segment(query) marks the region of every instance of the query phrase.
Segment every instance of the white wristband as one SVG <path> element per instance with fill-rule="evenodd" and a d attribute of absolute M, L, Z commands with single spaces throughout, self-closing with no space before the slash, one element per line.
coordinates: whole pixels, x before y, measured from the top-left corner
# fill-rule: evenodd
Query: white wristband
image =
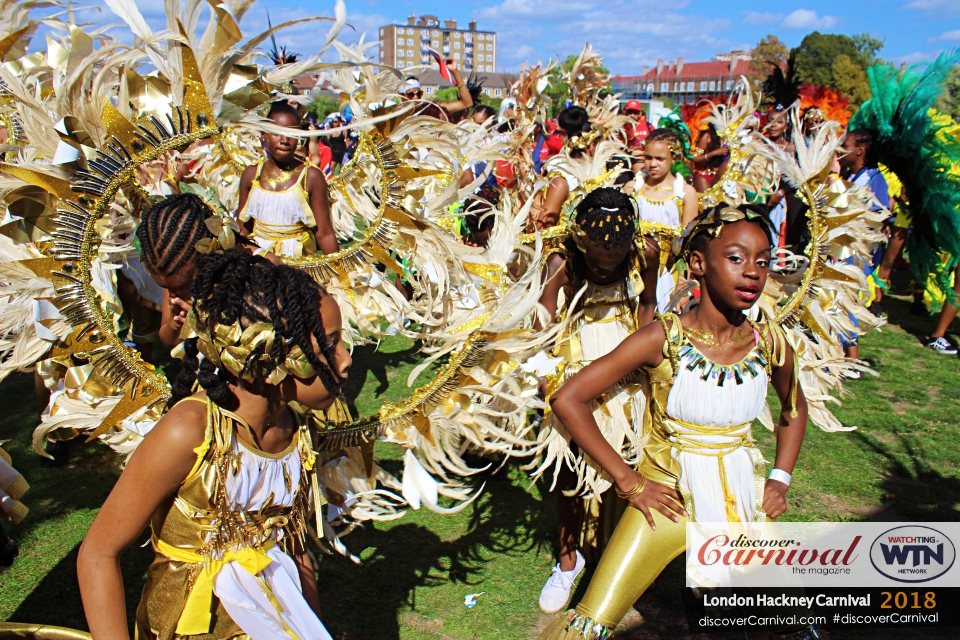
<path fill-rule="evenodd" d="M 791 482 L 791 474 L 787 472 L 780 469 L 775 468 L 770 471 L 767 479 L 775 480 L 781 482 L 789 487 Z"/>

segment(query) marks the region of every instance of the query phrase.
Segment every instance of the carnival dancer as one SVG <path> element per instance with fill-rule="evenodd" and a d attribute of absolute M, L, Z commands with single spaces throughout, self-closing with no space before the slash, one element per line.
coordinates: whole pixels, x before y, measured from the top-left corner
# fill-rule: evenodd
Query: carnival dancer
<path fill-rule="evenodd" d="M 547 258 L 545 268 L 545 286 L 540 301 L 551 320 L 561 308 L 561 316 L 571 318 L 583 312 L 569 327 L 553 354 L 563 359 L 559 373 L 546 381 L 547 397 L 568 377 L 589 363 L 607 354 L 628 336 L 653 319 L 656 299 L 643 293 L 654 291 L 654 279 L 646 287 L 641 274 L 644 263 L 657 261 L 658 246 L 650 239 L 643 256 L 635 243 L 637 218 L 632 199 L 615 188 L 605 187 L 589 192 L 577 206 L 571 240 Z M 595 563 L 622 510 L 609 495 L 610 478 L 600 474 L 570 442 L 570 435 L 552 413 L 546 413 L 538 441 L 543 452 L 530 466 L 537 466 L 534 478 L 553 467 L 560 531 L 559 561 L 540 594 L 540 608 L 549 614 L 560 610 L 568 602 L 571 586 L 589 558 Z M 609 445 L 630 459 L 637 457 L 643 432 L 643 394 L 626 395 L 616 381 L 605 390 L 591 408 Z"/>
<path fill-rule="evenodd" d="M 668 246 L 678 232 L 696 217 L 698 209 L 697 191 L 685 181 L 680 173 L 672 174 L 672 167 L 684 158 L 678 135 L 672 129 L 660 128 L 650 133 L 645 142 L 645 167 L 640 188 L 635 191 L 641 221 L 671 228 L 676 232 L 674 236 L 658 233 L 658 238 L 664 247 Z M 658 310 L 662 313 L 667 311 L 676 285 L 672 273 L 666 268 L 665 261 L 661 260 L 658 270 L 658 278 L 656 286 L 656 298 Z"/>
<path fill-rule="evenodd" d="M 249 243 L 237 233 L 239 227 L 232 218 L 217 215 L 200 197 L 192 193 L 171 195 L 156 203 L 143 212 L 136 232 L 144 269 L 163 290 L 159 336 L 162 342 L 171 348 L 181 343 L 180 332 L 191 308 L 190 292 L 196 271 L 198 257 L 213 250 L 231 248 L 235 245 L 250 247 Z M 218 229 L 216 235 L 210 228 Z"/>
<path fill-rule="evenodd" d="M 694 169 L 692 185 L 697 192 L 704 192 L 716 183 L 723 175 L 728 155 L 728 150 L 713 124 L 709 124 L 700 131 L 696 143 L 697 152 L 692 159 Z"/>
<path fill-rule="evenodd" d="M 184 366 L 174 388 L 173 407 L 147 435 L 96 518 L 79 552 L 78 573 L 87 620 L 94 637 L 129 638 L 118 558 L 149 523 L 155 554 L 137 614 L 136 629 L 139 638 L 205 637 L 230 639 L 242 633 L 252 638 L 330 638 L 319 619 L 319 604 L 313 563 L 306 549 L 309 510 L 315 507 L 320 529 L 314 441 L 316 433 L 288 403 L 322 411 L 338 397 L 352 360 L 341 342 L 341 316 L 335 301 L 305 273 L 235 250 L 202 259 L 192 291 L 195 308 L 190 317 L 197 336 L 185 344 Z M 203 390 L 191 396 L 195 381 Z"/>
<path fill-rule="evenodd" d="M 542 230 L 554 226 L 558 223 L 569 195 L 580 186 L 580 180 L 566 172 L 555 169 L 556 161 L 546 163 L 548 174 L 549 184 L 543 196 L 543 200 L 539 208 L 532 212 L 531 229 Z M 565 144 L 570 158 L 575 160 L 593 156 L 600 138 L 600 132 L 591 127 L 587 110 L 578 106 L 570 106 L 559 113 L 557 120 L 560 127 L 566 133 L 567 139 Z"/>
<path fill-rule="evenodd" d="M 264 132 L 260 138 L 267 156 L 256 165 L 245 168 L 241 177 L 237 218 L 241 221 L 241 233 L 249 236 L 263 249 L 282 256 L 297 257 L 314 254 L 319 250 L 326 255 L 336 253 L 339 248 L 330 212 L 326 180 L 322 171 L 298 160 L 294 155 L 297 149 L 297 139 L 287 136 Z M 300 122 L 298 111 L 285 102 L 274 102 L 266 116 L 277 125 L 289 128 L 299 128 Z"/>
<path fill-rule="evenodd" d="M 875 150 L 872 149 L 873 133 L 867 129 L 849 130 L 843 140 L 842 154 L 838 158 L 841 169 L 841 177 L 859 187 L 867 187 L 870 191 L 873 210 L 888 211 L 889 201 L 887 183 L 881 171 L 877 166 Z M 855 359 L 859 358 L 859 347 L 856 335 L 844 336 L 840 335 L 846 357 Z M 867 273 L 873 272 L 873 265 L 865 261 L 865 263 L 856 265 Z M 873 311 L 879 314 L 879 307 Z"/>
<path fill-rule="evenodd" d="M 680 248 L 700 286 L 700 304 L 682 316 L 668 314 L 625 339 L 612 353 L 592 363 L 568 381 L 551 399 L 552 409 L 582 450 L 615 480 L 617 494 L 630 502 L 576 611 L 559 617 L 541 634 L 540 639 L 606 638 L 630 607 L 673 559 L 685 550 L 685 522 L 756 522 L 782 515 L 787 508 L 785 496 L 804 436 L 807 418 L 806 400 L 799 386 L 794 354 L 778 324 L 751 321 L 745 312 L 757 303 L 766 282 L 771 243 L 765 208 L 747 204 L 736 210 L 725 203 L 708 210 L 690 225 Z M 626 459 L 609 443 L 595 417 L 592 400 L 640 368 L 650 382 L 648 437 L 639 460 Z M 761 480 L 765 461 L 750 439 L 750 426 L 765 406 L 768 382 L 772 384 L 781 402 L 775 468 L 765 483 Z"/>

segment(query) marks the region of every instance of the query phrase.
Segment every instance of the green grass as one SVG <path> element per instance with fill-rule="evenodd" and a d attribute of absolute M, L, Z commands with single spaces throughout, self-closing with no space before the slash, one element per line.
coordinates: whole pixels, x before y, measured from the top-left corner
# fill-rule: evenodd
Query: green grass
<path fill-rule="evenodd" d="M 534 637 L 547 620 L 537 608 L 537 595 L 553 563 L 556 518 L 553 499 L 512 466 L 504 479 L 488 478 L 482 497 L 458 515 L 444 516 L 420 510 L 391 523 L 369 524 L 346 535 L 344 543 L 364 561 L 358 566 L 339 556 L 323 557 L 318 574 L 325 622 L 335 638 L 348 640 L 395 638 L 469 640 Z M 788 520 L 958 520 L 960 445 L 956 437 L 960 403 L 960 387 L 956 385 L 957 360 L 922 349 L 918 336 L 929 334 L 934 321 L 908 315 L 906 297 L 888 298 L 889 326 L 862 339 L 861 356 L 871 362 L 881 377 L 849 383 L 851 394 L 836 413 L 845 425 L 857 425 L 857 431 L 829 434 L 810 428 L 789 497 Z M 0 385 L 0 439 L 12 439 L 6 448 L 33 486 L 24 499 L 32 511 L 21 526 L 6 528 L 20 543 L 22 553 L 12 568 L 0 572 L 0 619 L 85 628 L 75 576 L 76 547 L 119 473 L 116 456 L 102 445 L 73 442 L 68 468 L 44 469 L 28 443 L 37 418 L 31 378 L 17 375 Z M 409 393 L 405 379 L 419 358 L 412 343 L 395 337 L 374 348 L 357 349 L 347 394 L 355 411 L 367 415 Z M 683 564 L 674 562 L 642 598 L 622 626 L 621 638 L 687 637 L 679 593 L 683 585 Z M 151 552 L 134 546 L 123 559 L 129 611 L 135 607 Z M 832 638 L 920 636 L 920 631 L 873 630 L 861 632 L 831 631 Z M 401 475 L 400 449 L 378 442 L 377 449 L 385 469 Z M 754 432 L 768 460 L 773 460 L 774 442 L 759 425 Z M 463 606 L 464 595 L 485 591 L 472 610 Z M 925 629 L 923 637 L 957 637 L 956 630 L 933 633 Z M 584 573 L 573 597 L 581 598 L 590 574 Z M 898 291 L 906 291 L 901 273 L 897 275 Z"/>

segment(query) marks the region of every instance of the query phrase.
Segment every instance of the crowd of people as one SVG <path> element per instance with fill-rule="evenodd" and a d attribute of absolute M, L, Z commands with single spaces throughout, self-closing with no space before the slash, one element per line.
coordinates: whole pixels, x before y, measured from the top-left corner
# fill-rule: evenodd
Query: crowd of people
<path fill-rule="evenodd" d="M 110 222 L 76 226 L 67 212 L 60 215 L 53 245 L 37 235 L 4 244 L 6 288 L 27 300 L 36 320 L 17 328 L 21 349 L 3 351 L 4 369 L 35 367 L 45 407 L 35 444 L 85 432 L 131 457 L 81 545 L 76 571 L 93 638 L 129 637 L 120 556 L 149 527 L 154 554 L 134 624 L 139 638 L 331 638 L 322 622 L 312 546 L 325 544 L 348 555 L 334 528 L 344 523 L 397 517 L 396 505 L 456 512 L 475 498 L 460 482 L 474 473 L 461 456 L 472 452 L 503 466 L 514 460 L 556 495 L 558 558 L 539 595 L 539 607 L 555 617 L 540 639 L 605 638 L 665 567 L 684 550 L 687 521 L 757 523 L 783 514 L 808 422 L 830 432 L 843 429 L 822 400 L 865 371 L 858 338 L 884 322 L 882 309 L 898 259 L 937 254 L 936 268 L 914 269 L 917 314 L 940 305 L 938 326 L 926 345 L 945 355 L 958 350 L 945 336 L 956 313 L 960 285 L 948 279 L 957 262 L 933 233 L 923 176 L 931 169 L 894 144 L 869 103 L 849 122 L 833 122 L 819 107 L 783 104 L 743 83 L 723 102 L 701 102 L 694 120 L 608 93 L 599 58 L 588 47 L 561 79 L 571 90 L 567 104 L 552 104 L 544 91 L 545 68 L 528 68 L 497 107 L 483 102 L 481 78 L 464 79 L 453 60 L 445 61 L 457 101 L 426 101 L 418 78 L 391 71 L 326 71 L 342 91 L 341 109 L 317 122 L 302 97 L 276 90 L 234 120 L 193 134 L 179 105 L 193 105 L 191 127 L 213 127 L 206 110 L 226 97 L 207 86 L 206 103 L 185 92 L 224 58 L 177 41 L 183 94 L 164 109 L 168 127 L 145 105 L 122 105 L 120 83 L 66 96 L 107 105 L 98 142 L 74 135 L 77 124 L 59 136 L 96 150 L 65 162 L 9 148 L 3 190 L 8 218 L 17 219 L 17 187 L 50 185 L 63 205 Z M 394 334 L 415 339 L 432 362 L 449 355 L 450 364 L 408 402 L 385 407 L 373 418 L 351 415 L 342 395 L 353 363 L 349 346 Z M 147 345 L 162 341 L 183 363 L 164 400 L 121 405 L 145 390 L 81 350 L 51 352 L 64 337 L 112 332 L 134 369 L 152 357 Z M 15 523 L 27 514 L 19 499 L 28 487 L 0 449 L 0 506 Z M 372 443 L 379 438 L 405 447 L 402 481 L 378 467 Z M 923 79 L 941 80 L 956 60 L 945 58 L 927 68 L 887 79 L 906 94 Z M 110 322 L 75 313 L 69 284 L 82 267 L 84 291 Z M 769 471 L 750 434 L 756 420 L 776 434 L 776 456 Z M 931 138 L 954 124 L 933 118 L 928 103 L 903 102 Z M 589 562 L 597 567 L 577 608 L 565 613 L 574 583 Z M 41 135 L 32 119 L 55 102 L 10 110 L 28 135 Z M 821 638 L 821 629 L 808 626 L 770 629 L 771 637 Z M 94 250 L 74 256 L 67 244 L 78 232 Z M 112 395 L 96 397 L 91 375 L 112 381 Z M 32 72 L 10 88 L 18 95 L 44 75 Z M 12 541 L 0 532 L 0 564 L 12 559 Z M 364 54 L 341 46 L 344 61 L 360 65 Z M 767 387 L 773 387 L 780 409 L 767 411 Z"/>

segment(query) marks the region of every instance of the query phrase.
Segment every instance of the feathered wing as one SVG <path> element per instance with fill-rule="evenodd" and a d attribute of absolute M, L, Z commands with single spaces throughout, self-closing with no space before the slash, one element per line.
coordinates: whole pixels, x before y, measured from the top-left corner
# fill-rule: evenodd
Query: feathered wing
<path fill-rule="evenodd" d="M 906 246 L 916 279 L 932 287 L 935 297 L 952 296 L 951 277 L 960 260 L 960 147 L 960 127 L 949 117 L 935 110 L 946 76 L 960 60 L 960 53 L 947 51 L 931 64 L 914 66 L 902 72 L 885 65 L 874 65 L 867 70 L 873 95 L 850 120 L 849 129 L 867 128 L 877 133 L 873 146 L 879 161 L 893 171 L 902 182 L 907 200 L 907 209 L 912 217 L 912 230 Z"/>
<path fill-rule="evenodd" d="M 828 409 L 828 404 L 838 404 L 845 393 L 842 385 L 844 377 L 857 370 L 870 371 L 861 363 L 845 358 L 839 337 L 852 338 L 882 326 L 885 321 L 866 310 L 863 293 L 868 287 L 862 265 L 868 263 L 878 243 L 883 240 L 882 223 L 889 213 L 872 209 L 873 199 L 868 187 L 860 188 L 829 175 L 829 167 L 841 144 L 836 126 L 826 123 L 809 142 L 802 139 L 799 126 L 795 126 L 796 157 L 768 141 L 758 153 L 772 162 L 811 207 L 811 240 L 804 256 L 796 256 L 781 247 L 775 253 L 769 278 L 759 306 L 765 318 L 780 323 L 796 355 L 800 384 L 808 401 L 810 420 L 825 431 L 848 430 Z M 768 428 L 774 428 L 770 412 L 766 411 L 761 419 Z"/>

